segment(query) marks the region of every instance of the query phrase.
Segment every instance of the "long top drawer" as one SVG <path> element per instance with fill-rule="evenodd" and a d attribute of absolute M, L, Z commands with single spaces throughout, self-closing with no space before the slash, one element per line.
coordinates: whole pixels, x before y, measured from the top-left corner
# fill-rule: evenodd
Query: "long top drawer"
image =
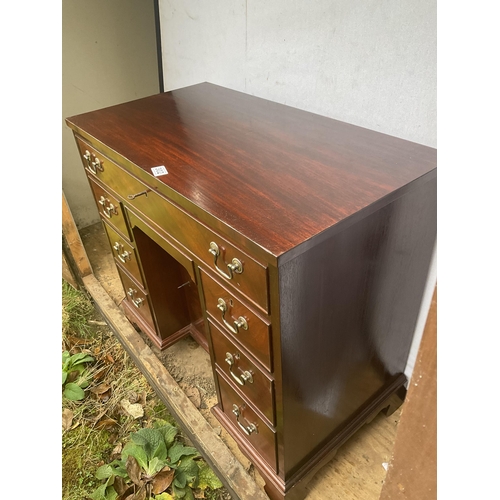
<path fill-rule="evenodd" d="M 269 312 L 267 267 L 255 260 L 239 248 L 229 242 L 142 182 L 84 141 L 77 136 L 76 141 L 86 169 L 90 175 L 97 178 L 121 197 L 124 203 L 147 218 L 178 241 L 209 268 L 213 270 L 230 285 L 265 312 Z"/>

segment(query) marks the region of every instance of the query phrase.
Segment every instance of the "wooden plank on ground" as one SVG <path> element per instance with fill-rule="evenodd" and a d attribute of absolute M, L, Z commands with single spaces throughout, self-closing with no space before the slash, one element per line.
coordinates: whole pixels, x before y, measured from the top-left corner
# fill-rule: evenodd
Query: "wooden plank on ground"
<path fill-rule="evenodd" d="M 62 230 L 66 245 L 72 259 L 77 269 L 78 273 L 82 278 L 91 274 L 92 274 L 92 269 L 73 217 L 63 191 L 62 196 Z"/>
<path fill-rule="evenodd" d="M 97 308 L 106 320 L 118 339 L 164 403 L 172 415 L 179 423 L 190 440 L 217 475 L 235 500 L 269 500 L 266 494 L 258 486 L 185 394 L 157 357 L 135 330 L 123 313 L 92 274 L 83 278 L 84 285 L 92 297 Z"/>
<path fill-rule="evenodd" d="M 412 377 L 410 383 L 405 404 L 402 411 L 392 458 L 384 485 L 379 500 L 432 500 L 437 498 L 437 289 L 435 289 Z"/>

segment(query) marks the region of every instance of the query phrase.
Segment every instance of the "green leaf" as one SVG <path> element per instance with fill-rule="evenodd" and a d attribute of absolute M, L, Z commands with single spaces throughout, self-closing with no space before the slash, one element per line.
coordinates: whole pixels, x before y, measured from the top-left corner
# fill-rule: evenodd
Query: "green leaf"
<path fill-rule="evenodd" d="M 165 492 L 157 495 L 155 495 L 155 500 L 174 500 L 174 498 L 169 494 Z"/>
<path fill-rule="evenodd" d="M 107 482 L 100 486 L 90 495 L 89 495 L 92 500 L 115 500 L 118 495 L 113 487 L 114 486 L 108 486 Z"/>
<path fill-rule="evenodd" d="M 67 383 L 64 389 L 63 394 L 66 398 L 70 400 L 77 401 L 84 399 L 85 395 L 84 391 L 76 384 L 74 383 Z"/>
<path fill-rule="evenodd" d="M 184 500 L 195 500 L 194 496 L 191 489 L 190 488 L 186 488 L 185 497 L 184 495 Z"/>
<path fill-rule="evenodd" d="M 64 351 L 62 354 L 62 362 L 63 364 L 67 362 L 70 358 L 70 353 L 68 351 Z"/>
<path fill-rule="evenodd" d="M 184 456 L 195 456 L 199 454 L 196 449 L 192 447 L 187 447 L 180 443 L 177 442 L 172 445 L 168 451 L 168 460 L 170 460 L 170 463 L 175 466 L 180 459 Z"/>
<path fill-rule="evenodd" d="M 115 475 L 115 472 L 112 466 L 108 464 L 107 464 L 98 468 L 95 474 L 96 478 L 100 480 L 105 479 L 111 477 Z"/>
<path fill-rule="evenodd" d="M 63 370 L 62 373 L 62 384 L 63 386 L 66 381 L 68 376 L 68 372 L 67 372 Z"/>
<path fill-rule="evenodd" d="M 122 455 L 121 456 L 123 461 L 125 462 L 128 456 L 131 455 L 135 458 L 141 467 L 146 471 L 148 464 L 148 458 L 146 452 L 143 447 L 138 445 L 133 442 L 128 442 L 125 446 L 122 451 Z"/>
<path fill-rule="evenodd" d="M 72 356 L 71 355 L 70 361 L 71 365 L 75 366 L 88 362 L 93 362 L 94 358 L 91 356 L 85 353 L 78 353 Z"/>
<path fill-rule="evenodd" d="M 132 441 L 139 445 L 143 446 L 149 460 L 150 460 L 156 457 L 161 460 L 165 460 L 167 456 L 167 450 L 163 436 L 163 435 L 158 429 L 142 428 L 131 436 Z"/>
<path fill-rule="evenodd" d="M 186 492 L 188 488 L 182 487 L 177 487 L 174 480 L 173 489 L 174 497 L 175 499 L 180 498 L 184 498 L 186 494 Z"/>
<path fill-rule="evenodd" d="M 199 470 L 198 466 L 194 460 L 192 456 L 184 456 L 181 460 L 177 468 L 178 471 L 183 471 L 187 476 L 189 484 L 194 481 L 198 478 Z"/>
<path fill-rule="evenodd" d="M 198 462 L 199 471 L 198 478 L 199 478 L 197 487 L 202 490 L 209 488 L 213 490 L 217 489 L 222 488 L 223 484 L 208 465 L 203 461 Z"/>
<path fill-rule="evenodd" d="M 146 470 L 146 472 L 148 476 L 152 476 L 162 469 L 167 463 L 165 460 L 161 460 L 157 458 L 159 457 L 155 457 L 149 461 L 148 466 Z"/>
<path fill-rule="evenodd" d="M 84 389 L 90 385 L 90 383 L 88 379 L 83 378 L 80 382 L 80 380 L 77 381 L 77 383 L 82 389 Z"/>
<path fill-rule="evenodd" d="M 176 470 L 176 475 L 179 479 L 179 486 L 182 486 L 182 483 L 186 484 L 186 483 L 193 487 L 197 487 L 199 470 L 198 466 L 194 460 L 192 456 L 184 456 L 180 461 Z"/>
<path fill-rule="evenodd" d="M 164 441 L 167 447 L 167 448 L 171 447 L 178 432 L 177 428 L 174 426 L 168 424 L 162 426 L 157 429 L 163 436 Z"/>

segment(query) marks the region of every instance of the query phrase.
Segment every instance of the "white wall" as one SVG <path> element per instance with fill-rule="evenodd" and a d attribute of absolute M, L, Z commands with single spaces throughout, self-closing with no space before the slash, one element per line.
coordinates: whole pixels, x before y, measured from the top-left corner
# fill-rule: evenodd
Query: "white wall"
<path fill-rule="evenodd" d="M 436 0 L 248 0 L 160 0 L 160 14 L 164 83 L 166 91 L 206 81 L 436 148 Z M 436 260 L 435 255 L 429 270 L 427 289 L 425 293 L 406 372 L 407 376 L 411 375 L 436 281 Z"/>
<path fill-rule="evenodd" d="M 268 99 L 431 146 L 436 147 L 436 0 L 411 1 L 407 0 L 223 0 L 211 1 L 189 0 L 160 0 L 160 8 L 165 90 L 170 90 L 196 83 L 207 81 Z"/>
<path fill-rule="evenodd" d="M 64 122 L 64 118 L 86 112 L 143 97 L 159 92 L 154 9 L 153 0 L 64 0 L 62 4 L 62 66 L 63 72 L 62 87 L 63 91 L 62 108 L 63 116 L 62 131 L 63 189 L 77 226 L 82 228 L 98 221 L 98 213 L 77 150 L 72 132 Z"/>

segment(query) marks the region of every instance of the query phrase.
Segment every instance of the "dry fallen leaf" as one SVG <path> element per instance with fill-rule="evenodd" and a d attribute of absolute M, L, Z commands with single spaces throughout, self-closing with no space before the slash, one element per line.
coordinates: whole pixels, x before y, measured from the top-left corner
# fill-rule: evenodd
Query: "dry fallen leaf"
<path fill-rule="evenodd" d="M 105 383 L 101 383 L 103 384 L 99 384 L 97 387 L 90 389 L 90 392 L 97 395 L 102 394 L 106 392 L 111 388 L 109 384 Z"/>
<path fill-rule="evenodd" d="M 120 404 L 124 411 L 129 415 L 135 419 L 140 418 L 144 416 L 144 410 L 141 404 L 137 403 L 132 404 L 128 399 L 124 399 L 120 401 Z"/>
<path fill-rule="evenodd" d="M 143 486 L 144 482 L 141 478 L 141 468 L 138 463 L 136 459 L 132 455 L 128 455 L 126 463 L 126 467 L 128 475 L 134 484 L 140 487 Z"/>
<path fill-rule="evenodd" d="M 105 358 L 107 363 L 111 363 L 110 364 L 114 363 L 114 358 L 111 356 L 112 355 L 108 353 Z"/>
<path fill-rule="evenodd" d="M 112 451 L 111 456 L 113 458 L 118 458 L 122 455 L 121 454 L 123 447 L 122 443 L 118 443 L 114 448 Z"/>
<path fill-rule="evenodd" d="M 73 417 L 73 412 L 69 409 L 64 409 L 62 413 L 62 427 L 64 431 L 66 431 L 70 429 L 72 425 Z"/>
<path fill-rule="evenodd" d="M 155 495 L 164 492 L 171 484 L 174 478 L 175 469 L 170 469 L 167 465 L 157 474 L 153 480 L 152 484 L 153 488 L 153 492 Z"/>
<path fill-rule="evenodd" d="M 103 419 L 96 423 L 95 428 L 97 429 L 101 429 L 110 428 L 117 424 L 117 421 L 113 419 L 109 418 L 105 418 L 107 419 Z"/>

